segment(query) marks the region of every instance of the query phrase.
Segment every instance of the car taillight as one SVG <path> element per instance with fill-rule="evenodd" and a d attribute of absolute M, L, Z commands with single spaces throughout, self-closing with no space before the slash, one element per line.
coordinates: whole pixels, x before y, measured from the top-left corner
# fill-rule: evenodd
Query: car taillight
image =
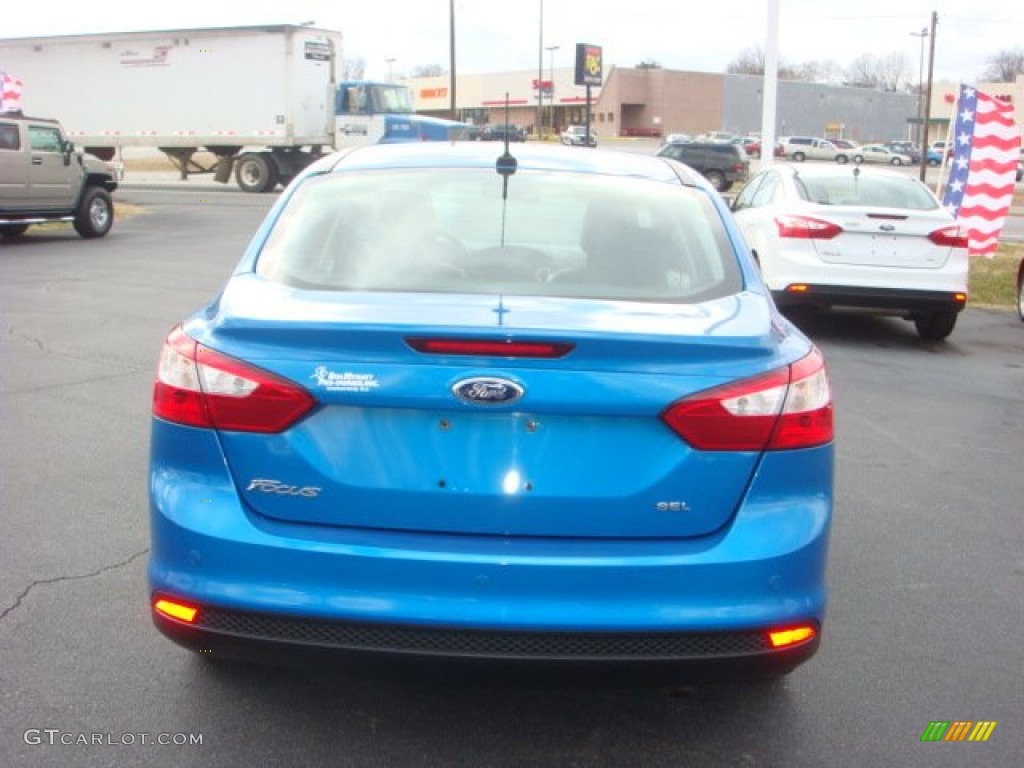
<path fill-rule="evenodd" d="M 940 246 L 948 246 L 954 248 L 968 248 L 968 239 L 966 235 L 961 232 L 961 228 L 957 225 L 951 225 L 931 232 L 927 238 L 933 243 Z"/>
<path fill-rule="evenodd" d="M 749 379 L 717 387 L 680 400 L 669 407 L 662 415 L 664 422 L 694 448 L 709 451 L 745 451 L 784 450 L 811 447 L 828 443 L 833 439 L 832 399 L 823 357 L 815 348 L 810 354 L 793 364 Z"/>
<path fill-rule="evenodd" d="M 236 431 L 271 433 L 283 431 L 305 415 L 316 403 L 310 394 L 296 384 L 269 372 L 214 351 L 200 344 L 190 337 L 178 326 L 169 333 L 160 356 L 153 397 L 153 415 L 164 420 L 191 426 Z"/>
<path fill-rule="evenodd" d="M 808 239 L 831 239 L 842 233 L 842 228 L 833 223 L 805 216 L 793 215 L 780 215 L 775 218 L 779 236 L 785 238 Z"/>

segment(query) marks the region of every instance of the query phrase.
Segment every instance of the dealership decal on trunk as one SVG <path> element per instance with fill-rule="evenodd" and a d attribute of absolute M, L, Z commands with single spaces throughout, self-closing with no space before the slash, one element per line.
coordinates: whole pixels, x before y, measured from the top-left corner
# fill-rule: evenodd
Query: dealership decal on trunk
<path fill-rule="evenodd" d="M 374 374 L 365 374 L 348 371 L 341 372 L 333 371 L 324 366 L 317 366 L 310 378 L 314 379 L 316 385 L 333 392 L 371 392 L 379 387 L 379 382 Z"/>
<path fill-rule="evenodd" d="M 459 381 L 454 384 L 452 388 L 453 393 L 460 399 L 470 403 L 488 405 L 500 405 L 515 402 L 523 396 L 525 390 L 514 382 L 505 379 L 481 377 Z"/>

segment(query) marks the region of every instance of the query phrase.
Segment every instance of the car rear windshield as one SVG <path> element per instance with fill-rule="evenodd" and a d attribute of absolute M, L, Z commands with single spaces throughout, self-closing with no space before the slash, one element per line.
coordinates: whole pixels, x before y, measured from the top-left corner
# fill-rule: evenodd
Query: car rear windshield
<path fill-rule="evenodd" d="M 589 174 L 520 170 L 505 181 L 494 169 L 443 169 L 340 172 L 308 179 L 287 203 L 258 257 L 256 272 L 264 278 L 302 288 L 317 290 L 512 294 L 691 303 L 727 296 L 743 289 L 737 261 L 718 213 L 702 191 L 663 182 Z"/>
<path fill-rule="evenodd" d="M 926 211 L 938 208 L 939 203 L 924 186 L 914 179 L 871 175 L 856 170 L 834 175 L 806 176 L 797 176 L 797 186 L 805 200 L 826 205 L 848 205 L 895 208 Z"/>

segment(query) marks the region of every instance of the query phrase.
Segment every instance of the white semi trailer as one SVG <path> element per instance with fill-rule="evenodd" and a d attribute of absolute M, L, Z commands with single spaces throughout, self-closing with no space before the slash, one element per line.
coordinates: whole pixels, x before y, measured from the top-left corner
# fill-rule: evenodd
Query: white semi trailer
<path fill-rule="evenodd" d="M 206 172 L 225 183 L 233 174 L 242 190 L 261 193 L 287 181 L 310 162 L 339 145 L 351 134 L 350 120 L 337 115 L 353 87 L 339 89 L 342 37 L 339 32 L 303 26 L 282 25 L 26 38 L 0 40 L 0 69 L 22 80 L 24 113 L 59 117 L 77 146 L 102 159 L 111 160 L 125 147 L 157 147 L 173 159 L 183 174 Z M 362 141 L 455 137 L 452 126 L 465 126 L 413 116 L 372 115 L 383 128 L 371 139 L 364 126 Z M 204 167 L 194 155 L 203 149 L 217 159 Z"/>

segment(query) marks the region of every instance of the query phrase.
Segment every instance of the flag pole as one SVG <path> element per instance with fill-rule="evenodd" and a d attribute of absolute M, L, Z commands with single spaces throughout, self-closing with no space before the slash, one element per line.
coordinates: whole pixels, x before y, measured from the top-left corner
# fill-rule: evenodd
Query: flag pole
<path fill-rule="evenodd" d="M 939 176 L 935 189 L 935 195 L 941 199 L 940 191 L 945 180 L 946 172 L 948 164 L 952 162 L 953 157 L 950 156 L 950 149 L 952 148 L 953 134 L 956 117 L 959 111 L 960 97 L 963 91 L 963 85 L 961 84 L 958 90 L 957 96 L 953 103 L 953 107 L 949 117 L 945 144 L 942 153 Z M 927 153 L 926 147 L 923 152 Z"/>

